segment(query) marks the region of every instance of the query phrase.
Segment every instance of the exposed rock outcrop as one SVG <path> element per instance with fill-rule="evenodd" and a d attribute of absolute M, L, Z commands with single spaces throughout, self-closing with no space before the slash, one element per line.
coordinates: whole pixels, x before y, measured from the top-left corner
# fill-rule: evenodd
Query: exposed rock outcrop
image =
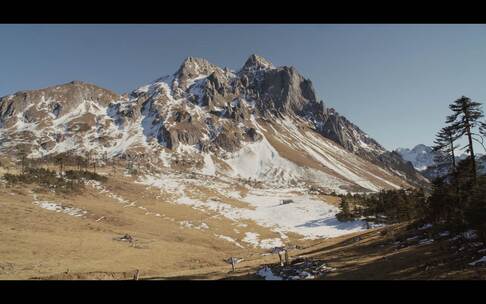
<path fill-rule="evenodd" d="M 310 80 L 306 79 L 293 67 L 276 67 L 269 61 L 257 55 L 251 55 L 238 72 L 216 66 L 201 58 L 187 57 L 175 74 L 160 78 L 125 95 L 119 95 L 91 84 L 76 81 L 39 90 L 20 92 L 0 98 L 0 151 L 11 153 L 20 142 L 31 146 L 31 158 L 71 150 L 80 152 L 92 151 L 101 155 L 118 156 L 132 150 L 152 152 L 157 155 L 163 148 L 175 154 L 179 151 L 196 151 L 200 153 L 211 153 L 222 157 L 228 153 L 232 155 L 251 144 L 272 161 L 278 158 L 276 151 L 266 145 L 266 136 L 280 137 L 276 121 L 288 122 L 287 130 L 304 134 L 310 130 L 324 139 L 334 142 L 344 150 L 376 165 L 398 178 L 404 178 L 413 184 L 424 179 L 396 153 L 390 152 L 345 118 L 319 100 Z M 296 143 L 286 142 L 280 149 L 301 149 L 288 153 L 303 158 L 302 163 L 314 168 L 327 167 L 326 174 L 339 168 L 332 166 L 332 162 L 326 165 L 310 165 L 305 158 L 316 158 L 321 163 L 326 161 L 314 155 L 315 147 L 298 147 Z M 352 170 L 338 175 L 343 179 L 356 179 Z"/>

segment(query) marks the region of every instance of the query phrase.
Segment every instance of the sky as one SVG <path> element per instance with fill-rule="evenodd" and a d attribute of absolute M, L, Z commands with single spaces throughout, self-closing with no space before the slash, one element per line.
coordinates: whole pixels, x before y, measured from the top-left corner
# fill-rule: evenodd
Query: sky
<path fill-rule="evenodd" d="M 300 24 L 232 25 L 228 24 L 146 25 L 94 25 L 16 25 L 0 24 L 0 97 L 22 90 L 35 89 L 76 80 L 91 82 L 119 93 L 128 92 L 155 79 L 175 72 L 186 56 L 202 57 L 222 67 L 238 70 L 252 53 L 263 56 L 277 66 L 293 66 L 305 77 L 312 81 L 318 97 L 354 123 L 389 150 L 401 147 L 412 147 L 420 143 L 432 145 L 435 133 L 443 126 L 450 102 L 464 95 L 486 104 L 486 25 L 437 24 L 433 25 L 339 24 Z"/>

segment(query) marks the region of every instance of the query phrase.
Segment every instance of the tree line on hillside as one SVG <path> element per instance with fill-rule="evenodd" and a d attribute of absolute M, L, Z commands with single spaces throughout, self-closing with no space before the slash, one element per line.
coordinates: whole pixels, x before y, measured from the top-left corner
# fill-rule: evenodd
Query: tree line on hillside
<path fill-rule="evenodd" d="M 84 186 L 83 180 L 93 180 L 105 182 L 107 177 L 88 171 L 82 171 L 68 170 L 62 175 L 58 174 L 53 170 L 42 168 L 26 168 L 21 174 L 15 174 L 5 173 L 4 178 L 8 185 L 10 186 L 18 184 L 36 184 L 46 190 L 63 193 L 79 192 Z"/>
<path fill-rule="evenodd" d="M 3 177 L 9 186 L 20 184 L 36 184 L 44 189 L 56 192 L 66 193 L 79 192 L 84 186 L 83 180 L 94 180 L 103 182 L 107 181 L 107 177 L 96 173 L 96 165 L 90 166 L 89 158 L 85 158 L 70 152 L 65 152 L 54 155 L 50 155 L 34 159 L 28 158 L 26 150 L 24 146 L 18 146 L 16 155 L 18 160 L 19 170 L 18 174 L 5 173 Z M 49 168 L 49 165 L 55 165 L 59 168 L 57 173 L 54 169 Z M 65 169 L 70 166 L 70 169 Z"/>
<path fill-rule="evenodd" d="M 348 221 L 358 219 L 362 219 L 376 223 L 382 223 L 387 224 L 411 220 L 419 216 L 424 212 L 425 194 L 424 189 L 402 189 L 398 190 L 384 190 L 377 193 L 369 194 L 347 194 L 341 196 L 340 211 L 337 215 L 338 221 Z"/>
<path fill-rule="evenodd" d="M 60 192 L 74 192 L 80 190 L 83 185 L 82 179 L 89 180 L 106 181 L 107 177 L 97 173 L 97 168 L 102 167 L 111 167 L 111 174 L 116 174 L 117 168 L 123 166 L 128 174 L 133 175 L 138 175 L 143 166 L 146 170 L 152 170 L 151 164 L 159 162 L 159 158 L 153 159 L 142 153 L 123 153 L 115 157 L 109 157 L 105 151 L 101 156 L 91 151 L 86 152 L 84 155 L 77 154 L 75 150 L 71 150 L 59 153 L 51 154 L 36 158 L 32 158 L 28 157 L 29 151 L 28 145 L 24 144 L 18 144 L 15 148 L 16 163 L 18 174 L 10 173 L 10 166 L 6 163 L 0 163 L 0 166 L 5 167 L 7 170 L 3 177 L 7 182 L 8 186 L 21 183 L 35 183 L 43 187 Z"/>
<path fill-rule="evenodd" d="M 160 161 L 159 159 L 148 159 L 145 154 L 135 153 L 123 153 L 117 156 L 109 157 L 105 151 L 101 156 L 93 152 L 89 151 L 81 155 L 77 153 L 73 150 L 45 155 L 37 158 L 28 158 L 29 148 L 22 144 L 16 146 L 15 154 L 16 160 L 16 165 L 21 174 L 30 168 L 47 168 L 53 165 L 58 167 L 58 173 L 62 175 L 68 170 L 75 171 L 79 171 L 96 173 L 98 167 L 112 167 L 112 174 L 116 173 L 116 169 L 121 166 L 125 166 L 125 170 L 131 174 L 137 174 L 140 169 L 144 166 L 148 169 L 150 169 L 149 163 Z M 8 165 L 0 163 L 0 165 L 10 169 Z"/>
<path fill-rule="evenodd" d="M 481 233 L 486 233 L 486 175 L 480 175 L 474 146 L 475 142 L 486 151 L 484 140 L 486 136 L 486 124 L 480 103 L 463 96 L 448 106 L 452 113 L 446 117 L 444 128 L 440 129 L 435 138 L 433 150 L 438 152 L 435 161 L 447 167 L 448 173 L 432 181 L 432 190 L 427 192 L 421 189 L 384 190 L 378 193 L 349 195 L 341 196 L 340 211 L 337 215 L 338 220 L 343 221 L 358 219 L 365 219 L 371 221 L 385 223 L 394 223 L 413 220 L 425 221 L 442 225 L 457 231 L 468 229 L 478 229 Z M 464 150 L 468 157 L 462 160 L 457 159 L 457 150 Z M 466 143 L 462 148 L 459 144 L 459 140 L 466 138 Z"/>

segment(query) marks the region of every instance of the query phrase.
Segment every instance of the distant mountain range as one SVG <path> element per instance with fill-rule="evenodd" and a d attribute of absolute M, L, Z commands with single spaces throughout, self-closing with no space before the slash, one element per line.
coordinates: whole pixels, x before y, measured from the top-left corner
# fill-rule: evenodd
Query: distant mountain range
<path fill-rule="evenodd" d="M 434 158 L 438 154 L 434 152 L 431 147 L 423 144 L 419 144 L 411 149 L 407 148 L 399 148 L 394 150 L 401 155 L 404 160 L 411 162 L 416 170 L 420 171 L 424 171 L 428 167 L 435 164 Z"/>
<path fill-rule="evenodd" d="M 431 180 L 436 177 L 446 175 L 449 169 L 448 165 L 444 165 L 438 164 L 434 160 L 438 153 L 433 151 L 432 147 L 423 144 L 419 144 L 411 149 L 407 148 L 399 148 L 395 150 L 404 160 L 409 162 L 413 165 L 415 169 L 419 171 L 426 177 Z M 486 166 L 486 155 L 478 154 L 477 156 L 479 160 L 480 172 L 486 172 L 484 166 Z M 461 154 L 456 158 L 459 160 L 467 159 L 468 155 L 466 154 Z"/>

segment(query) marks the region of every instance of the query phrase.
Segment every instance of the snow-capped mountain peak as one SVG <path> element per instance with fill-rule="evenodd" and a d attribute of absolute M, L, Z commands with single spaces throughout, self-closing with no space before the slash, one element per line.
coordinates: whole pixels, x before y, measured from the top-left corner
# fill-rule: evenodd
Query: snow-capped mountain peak
<path fill-rule="evenodd" d="M 424 176 L 431 180 L 439 176 L 443 176 L 449 172 L 451 164 L 446 162 L 444 163 L 437 163 L 436 158 L 439 152 L 435 152 L 432 147 L 422 144 L 417 144 L 413 149 L 405 148 L 398 148 L 395 150 L 404 160 L 412 163 L 416 170 L 420 171 Z M 476 154 L 479 172 L 485 172 L 486 157 L 481 154 Z M 456 153 L 456 162 L 466 159 L 468 155 L 463 153 L 458 155 L 459 149 Z"/>
<path fill-rule="evenodd" d="M 0 151 L 13 155 L 20 144 L 30 151 L 29 157 L 38 157 L 65 152 L 112 157 L 122 157 L 138 155 L 151 156 L 162 161 L 163 165 L 183 170 L 191 168 L 210 174 L 223 174 L 235 177 L 253 178 L 279 184 L 298 183 L 314 184 L 340 191 L 374 191 L 384 188 L 394 188 L 415 183 L 423 178 L 397 155 L 386 150 L 365 133 L 331 108 L 325 108 L 319 100 L 310 80 L 306 79 L 293 67 L 275 67 L 263 57 L 252 54 L 238 74 L 210 63 L 202 58 L 188 57 L 174 74 L 160 78 L 125 95 L 120 95 L 83 82 L 74 82 L 41 90 L 17 93 L 0 99 Z"/>
<path fill-rule="evenodd" d="M 422 171 L 426 169 L 430 166 L 434 164 L 434 159 L 437 153 L 433 151 L 432 147 L 423 144 L 419 144 L 411 149 L 407 148 L 399 148 L 394 150 L 401 155 L 403 159 L 412 163 L 415 169 Z"/>

